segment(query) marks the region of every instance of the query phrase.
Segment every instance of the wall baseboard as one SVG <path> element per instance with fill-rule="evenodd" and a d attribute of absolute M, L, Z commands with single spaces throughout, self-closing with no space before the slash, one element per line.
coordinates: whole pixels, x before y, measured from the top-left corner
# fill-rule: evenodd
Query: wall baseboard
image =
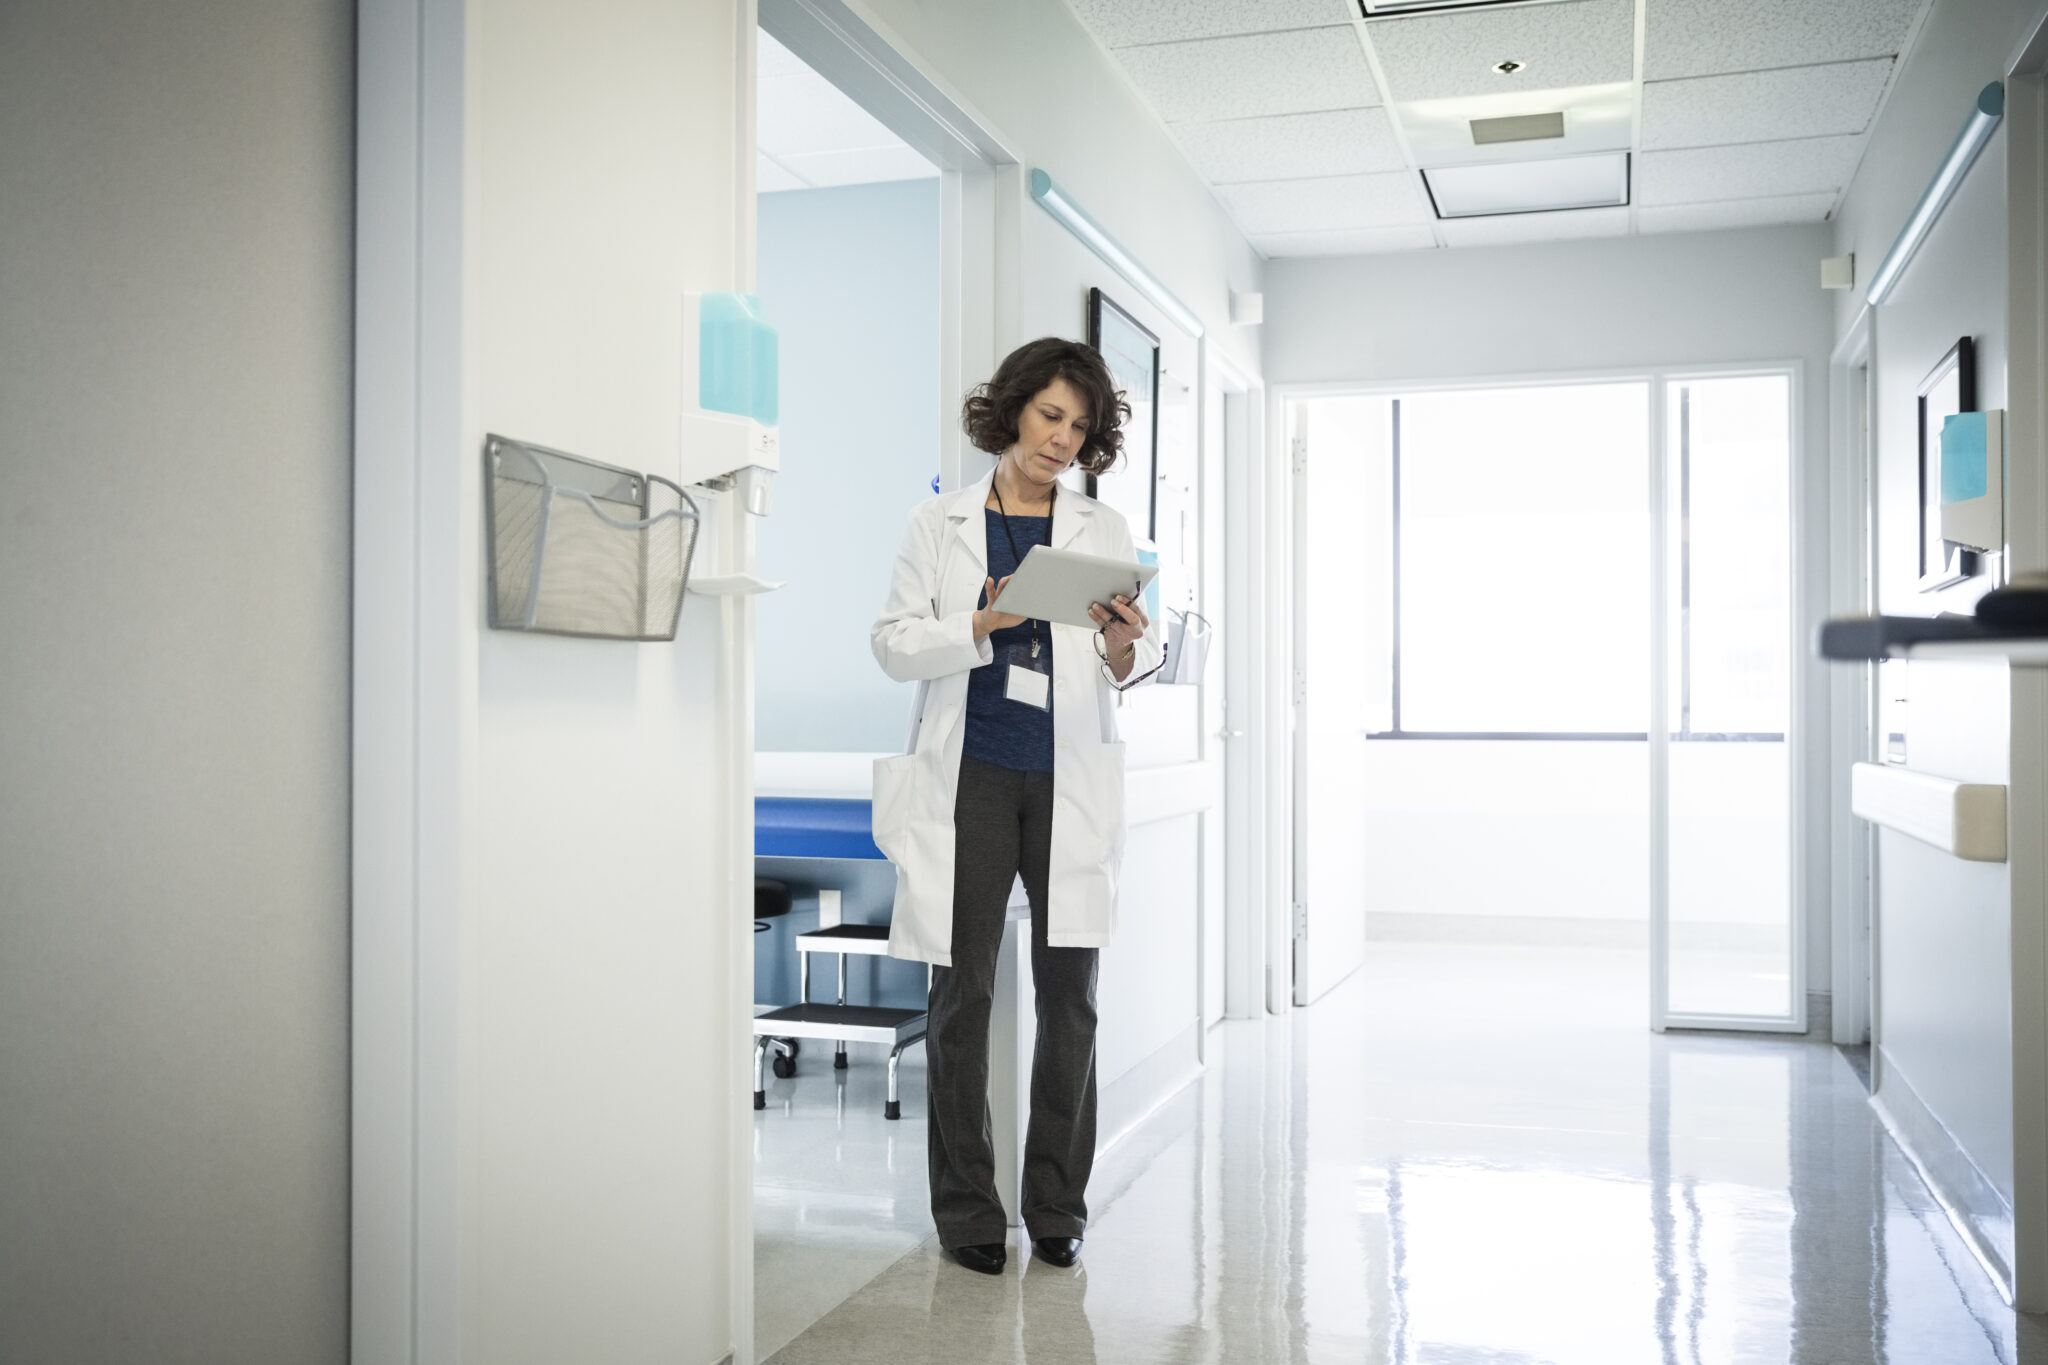
<path fill-rule="evenodd" d="M 1138 1127 L 1152 1113 L 1200 1077 L 1203 1069 L 1199 1053 L 1201 1026 L 1197 1020 L 1175 1038 L 1101 1087 L 1098 1099 L 1098 1155 L 1112 1147 Z"/>
<path fill-rule="evenodd" d="M 2002 1298 L 2010 1305 L 2013 1295 L 2014 1225 L 2012 1208 L 1935 1113 L 1926 1104 L 1882 1046 L 1877 1047 L 1879 1085 L 1869 1102 L 1892 1138 L 1906 1156 L 1982 1266 Z"/>

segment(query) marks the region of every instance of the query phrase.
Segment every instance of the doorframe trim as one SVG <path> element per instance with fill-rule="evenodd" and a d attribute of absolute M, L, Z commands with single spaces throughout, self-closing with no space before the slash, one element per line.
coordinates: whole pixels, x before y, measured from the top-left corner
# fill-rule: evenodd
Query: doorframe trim
<path fill-rule="evenodd" d="M 457 1361 L 460 1353 L 461 1183 L 459 933 L 472 883 L 475 719 L 459 701 L 476 693 L 475 569 L 480 530 L 471 463 L 443 457 L 461 445 L 466 23 L 464 6 L 421 0 L 357 0 L 357 54 L 351 735 L 350 1358 L 382 1365 Z"/>
<path fill-rule="evenodd" d="M 1264 1014 L 1265 915 L 1260 912 L 1266 821 L 1262 820 L 1261 727 L 1267 711 L 1258 668 L 1257 584 L 1262 570 L 1264 537 L 1256 472 L 1265 468 L 1266 390 L 1262 380 L 1205 337 L 1201 343 L 1206 385 L 1213 381 L 1225 394 L 1214 494 L 1222 503 L 1217 551 L 1223 578 L 1221 752 L 1225 780 L 1221 810 L 1224 835 L 1223 915 L 1224 1018 L 1243 1020 Z"/>
<path fill-rule="evenodd" d="M 1831 1042 L 1852 1045 L 1871 1041 L 1874 1016 L 1874 840 L 1870 828 L 1850 811 L 1849 776 L 1852 763 L 1872 758 L 1877 668 L 1835 665 L 1829 675 L 1831 761 L 1828 790 L 1830 837 L 1830 948 Z M 1829 379 L 1831 508 L 1830 547 L 1831 552 L 1830 615 L 1865 614 L 1875 611 L 1874 565 L 1877 531 L 1873 508 L 1875 313 L 1866 303 L 1831 354 Z"/>

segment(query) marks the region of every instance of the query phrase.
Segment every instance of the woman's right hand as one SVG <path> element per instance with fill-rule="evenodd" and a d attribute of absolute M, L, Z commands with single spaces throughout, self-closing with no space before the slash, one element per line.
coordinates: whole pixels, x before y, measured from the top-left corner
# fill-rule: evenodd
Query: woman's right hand
<path fill-rule="evenodd" d="M 999 582 L 992 578 L 985 580 L 985 595 L 989 605 L 976 611 L 974 618 L 974 638 L 978 641 L 984 639 L 996 630 L 1012 628 L 1024 624 L 1028 617 L 1004 613 L 994 609 L 997 598 L 1010 580 L 1010 576 L 1006 576 Z"/>

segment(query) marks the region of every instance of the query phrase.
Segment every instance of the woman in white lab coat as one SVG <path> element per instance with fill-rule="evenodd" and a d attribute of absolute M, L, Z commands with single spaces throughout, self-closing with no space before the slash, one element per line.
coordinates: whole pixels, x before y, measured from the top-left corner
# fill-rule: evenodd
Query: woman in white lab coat
<path fill-rule="evenodd" d="M 1123 838 L 1123 747 L 1116 734 L 1117 694 L 1153 675 L 1163 658 L 1158 628 L 1134 600 L 1094 606 L 1095 631 L 1003 613 L 1002 585 L 1035 543 L 1135 562 L 1133 539 L 1121 514 L 1057 481 L 1071 466 L 1102 474 L 1118 460 L 1127 408 L 1097 352 L 1081 344 L 1050 337 L 1019 347 L 966 402 L 962 420 L 970 440 L 999 459 L 995 471 L 972 487 L 925 501 L 912 514 L 871 644 L 889 677 L 919 683 L 907 752 L 876 763 L 873 835 L 899 871 L 890 952 L 934 965 L 927 1039 L 931 1201 L 942 1244 L 963 1265 L 993 1275 L 1006 1264 L 1007 1224 L 995 1186 L 988 1116 L 988 1031 L 997 955 L 1011 889 L 1021 875 L 1030 901 L 1038 1023 L 1023 1174 L 1023 1220 L 1040 1258 L 1070 1266 L 1079 1257 L 1095 1138 L 1094 997 L 1098 950 L 1109 942 Z"/>

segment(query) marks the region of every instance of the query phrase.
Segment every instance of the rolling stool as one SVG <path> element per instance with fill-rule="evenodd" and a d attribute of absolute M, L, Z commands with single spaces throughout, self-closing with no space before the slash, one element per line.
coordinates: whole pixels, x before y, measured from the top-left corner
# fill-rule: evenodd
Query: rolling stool
<path fill-rule="evenodd" d="M 782 881 L 756 877 L 754 902 L 754 933 L 770 932 L 768 920 L 789 915 L 793 901 L 789 886 Z M 800 1046 L 795 1038 L 778 1038 L 767 1039 L 765 1044 L 774 1048 L 773 1071 L 778 1078 L 789 1078 L 795 1074 L 795 1061 Z"/>

